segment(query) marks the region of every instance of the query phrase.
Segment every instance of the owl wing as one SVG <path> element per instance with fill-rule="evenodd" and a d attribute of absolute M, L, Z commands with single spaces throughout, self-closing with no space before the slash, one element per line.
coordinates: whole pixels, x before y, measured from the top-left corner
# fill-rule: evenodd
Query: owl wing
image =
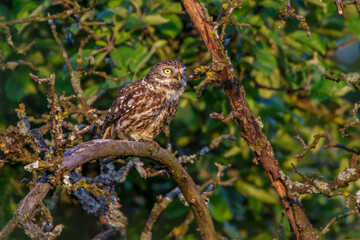
<path fill-rule="evenodd" d="M 147 101 L 147 96 L 152 95 L 154 98 L 154 94 L 157 95 L 157 94 L 148 89 L 141 79 L 139 81 L 129 84 L 122 88 L 117 97 L 108 111 L 104 122 L 100 129 L 101 133 L 103 133 L 103 138 L 112 138 L 110 128 L 117 120 L 123 117 L 128 114 L 132 114 L 137 108 L 143 108 L 151 102 Z M 158 96 L 160 101 L 161 101 L 163 97 Z"/>
<path fill-rule="evenodd" d="M 134 82 L 123 87 L 118 94 L 118 95 L 109 110 L 101 127 L 101 132 L 104 133 L 108 127 L 112 125 L 115 121 L 123 116 L 132 110 L 135 106 L 139 99 L 144 87 L 138 82 Z"/>

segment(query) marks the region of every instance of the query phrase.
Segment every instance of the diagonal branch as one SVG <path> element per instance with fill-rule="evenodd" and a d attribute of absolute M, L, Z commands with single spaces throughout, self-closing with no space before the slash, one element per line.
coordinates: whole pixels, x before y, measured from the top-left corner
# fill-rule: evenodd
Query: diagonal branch
<path fill-rule="evenodd" d="M 160 195 L 160 196 L 157 197 L 157 201 L 152 209 L 148 219 L 144 230 L 141 235 L 140 239 L 143 240 L 151 240 L 152 238 L 152 233 L 151 231 L 154 224 L 159 216 L 168 206 L 180 193 L 180 192 L 179 188 L 175 188 L 164 196 L 164 197 Z"/>
<path fill-rule="evenodd" d="M 298 239 L 314 239 L 316 235 L 310 222 L 304 211 L 291 193 L 285 183 L 281 178 L 280 172 L 281 172 L 278 162 L 274 155 L 273 149 L 261 129 L 254 114 L 251 110 L 245 96 L 245 92 L 243 87 L 236 84 L 236 77 L 232 68 L 232 65 L 220 40 L 213 32 L 214 25 L 210 17 L 207 12 L 198 0 L 181 0 L 185 10 L 196 28 L 200 34 L 212 57 L 212 69 L 216 68 L 220 80 L 234 112 L 238 112 L 235 117 L 241 129 L 241 135 L 254 153 L 265 169 L 282 203 L 292 228 L 295 234 Z"/>

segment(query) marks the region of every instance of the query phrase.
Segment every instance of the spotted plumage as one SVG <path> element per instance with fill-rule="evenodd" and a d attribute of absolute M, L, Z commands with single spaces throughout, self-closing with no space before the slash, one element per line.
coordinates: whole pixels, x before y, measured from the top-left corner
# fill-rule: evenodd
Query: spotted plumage
<path fill-rule="evenodd" d="M 186 87 L 187 78 L 186 73 L 186 67 L 180 61 L 170 60 L 157 63 L 153 66 L 145 77 L 138 81 L 129 84 L 122 88 L 108 112 L 104 122 L 100 129 L 101 133 L 103 134 L 103 138 L 112 139 L 116 138 L 125 139 L 131 138 L 137 141 L 142 139 L 146 140 L 150 140 L 156 137 L 165 127 L 169 125 L 177 110 L 179 98 L 184 91 Z"/>

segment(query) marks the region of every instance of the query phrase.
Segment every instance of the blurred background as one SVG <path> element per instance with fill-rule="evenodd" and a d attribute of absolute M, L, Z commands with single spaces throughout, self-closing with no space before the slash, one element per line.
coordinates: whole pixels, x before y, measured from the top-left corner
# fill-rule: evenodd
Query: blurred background
<path fill-rule="evenodd" d="M 311 32 L 310 38 L 295 17 L 290 17 L 281 28 L 280 13 L 287 1 L 251 1 L 242 2 L 242 8 L 234 11 L 231 17 L 237 22 L 250 24 L 250 28 L 227 25 L 224 45 L 232 62 L 239 82 L 244 86 L 251 108 L 264 124 L 263 131 L 270 141 L 282 170 L 294 180 L 303 181 L 294 173 L 291 163 L 308 176 L 312 173 L 326 181 L 336 179 L 338 173 L 348 167 L 351 154 L 339 149 L 322 149 L 323 140 L 299 162 L 292 156 L 302 152 L 303 146 L 293 137 L 299 135 L 309 144 L 315 134 L 328 132 L 336 142 L 351 148 L 360 148 L 360 130 L 355 128 L 348 128 L 348 137 L 342 137 L 339 129 L 353 120 L 352 111 L 355 103 L 360 101 L 360 94 L 352 85 L 343 81 L 338 83 L 324 78 L 324 74 L 339 78 L 342 74 L 358 79 L 360 70 L 360 24 L 359 11 L 355 5 L 347 5 L 343 15 L 339 15 L 334 1 L 293 1 L 292 5 L 298 13 L 304 16 Z M 173 59 L 181 60 L 188 67 L 188 75 L 192 74 L 195 68 L 210 63 L 211 59 L 204 44 L 178 1 L 152 0 L 98 0 L 94 10 L 76 18 L 67 18 L 54 21 L 58 34 L 69 56 L 70 63 L 75 66 L 80 43 L 88 34 L 76 24 L 76 20 L 112 23 L 113 25 L 90 27 L 95 32 L 96 40 L 92 39 L 84 46 L 82 67 L 87 68 L 89 64 L 85 58 L 93 56 L 95 69 L 114 77 L 120 77 L 128 73 L 126 81 L 115 81 L 91 74 L 82 77 L 81 82 L 86 99 L 105 91 L 92 105 L 103 111 L 109 108 L 121 87 L 146 75 L 151 66 L 160 60 Z M 170 139 L 174 150 L 179 151 L 179 155 L 197 154 L 214 139 L 224 134 L 234 134 L 236 141 L 226 140 L 208 154 L 186 167 L 195 182 L 200 185 L 216 175 L 217 169 L 214 163 L 231 164 L 222 179 L 238 178 L 231 187 L 218 186 L 211 197 L 209 206 L 218 232 L 231 239 L 293 239 L 287 219 L 282 217 L 282 206 L 263 168 L 253 163 L 254 155 L 240 137 L 240 130 L 236 122 L 225 124 L 209 117 L 212 112 L 230 113 L 230 106 L 221 86 L 214 84 L 205 88 L 199 98 L 194 89 L 205 77 L 195 80 L 189 79 L 186 91 L 181 98 L 178 111 L 170 127 Z M 21 103 L 25 104 L 27 114 L 36 118 L 48 112 L 46 83 L 39 85 L 30 78 L 30 73 L 43 77 L 56 73 L 56 93 L 70 95 L 74 93 L 70 80 L 69 71 L 61 56 L 58 45 L 52 35 L 48 22 L 31 22 L 10 26 L 14 44 L 22 49 L 34 40 L 34 45 L 23 55 L 16 53 L 6 41 L 4 29 L 0 27 L 0 128 L 5 129 L 18 121 L 15 109 Z M 175 187 L 174 181 L 164 176 L 144 179 L 133 169 L 126 181 L 117 187 L 122 209 L 129 221 L 127 232 L 128 239 L 139 239 L 157 195 L 166 194 Z M 63 223 L 66 227 L 58 239 L 90 239 L 100 231 L 95 218 L 82 210 L 76 198 L 65 193 L 60 194 L 53 211 L 55 224 Z M 19 181 L 25 177 L 31 179 L 31 174 L 25 171 L 23 165 L 14 163 L 0 168 L 0 229 L 10 220 L 19 202 L 28 192 L 28 187 Z M 0 21 L 4 21 L 58 13 L 65 10 L 64 5 L 53 5 L 53 1 L 25 0 L 1 0 L 0 5 Z M 341 197 L 330 198 L 320 195 L 301 195 L 303 206 L 315 229 L 320 229 L 334 216 L 345 213 L 345 199 Z M 154 226 L 152 239 L 163 239 L 175 227 L 183 222 L 189 210 L 179 200 L 175 200 L 158 219 Z M 360 238 L 359 216 L 351 216 L 332 225 L 325 239 Z M 201 0 L 214 20 L 225 8 L 222 1 Z M 200 239 L 194 221 L 185 239 Z M 8 239 L 27 239 L 22 230 L 18 229 Z M 84 167 L 84 171 L 89 177 L 97 174 L 97 166 Z M 360 183 L 354 182 L 345 190 L 353 194 L 359 189 Z M 162 147 L 166 145 L 166 136 L 162 134 L 156 139 Z M 76 4 L 88 7 L 92 1 L 80 0 Z M 21 60 L 32 64 L 19 64 Z M 32 128 L 39 127 L 33 123 Z"/>

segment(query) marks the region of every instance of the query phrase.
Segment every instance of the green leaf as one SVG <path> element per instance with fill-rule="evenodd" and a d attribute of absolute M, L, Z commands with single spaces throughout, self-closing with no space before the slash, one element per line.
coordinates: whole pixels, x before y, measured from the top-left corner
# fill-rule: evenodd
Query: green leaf
<path fill-rule="evenodd" d="M 144 28 L 147 26 L 158 25 L 167 23 L 169 20 L 160 15 L 148 15 L 142 18 L 139 18 L 137 15 L 133 14 L 128 18 L 128 20 L 126 24 L 127 29 L 131 30 L 132 31 L 138 29 Z"/>
<path fill-rule="evenodd" d="M 109 46 L 108 45 L 108 43 L 106 41 L 102 40 L 98 40 L 94 43 L 96 43 L 96 45 L 103 47 Z"/>
<path fill-rule="evenodd" d="M 127 40 L 131 38 L 131 34 L 128 32 L 118 32 L 118 33 L 115 40 L 115 44 L 117 45 L 122 43 Z"/>
<path fill-rule="evenodd" d="M 273 235 L 272 237 L 272 234 L 268 232 L 265 232 L 261 233 L 252 239 L 257 240 L 271 240 L 275 239 Z"/>
<path fill-rule="evenodd" d="M 358 17 L 354 17 L 352 18 L 348 21 L 346 23 L 346 27 L 349 29 L 351 29 L 351 33 L 355 35 L 359 40 L 360 38 L 360 19 Z"/>
<path fill-rule="evenodd" d="M 81 67 L 85 68 L 86 67 L 89 65 L 88 61 L 87 61 L 84 59 L 88 57 L 91 56 L 92 52 L 92 50 L 90 49 L 84 49 L 82 53 L 82 62 Z M 79 55 L 77 51 L 76 53 L 69 58 L 69 61 L 72 65 L 74 67 L 77 65 L 76 60 L 77 62 L 78 55 Z"/>
<path fill-rule="evenodd" d="M 314 82 L 311 88 L 311 93 L 310 95 L 311 99 L 316 100 L 314 101 L 320 102 L 330 97 L 332 92 L 337 88 L 334 83 L 328 80 L 324 79 L 322 73 L 318 71 L 316 67 L 314 67 L 315 71 L 311 74 Z"/>
<path fill-rule="evenodd" d="M 173 2 L 167 1 L 164 5 L 163 9 L 163 13 L 166 14 L 182 14 L 184 13 L 182 9 L 181 3 L 179 2 Z"/>
<path fill-rule="evenodd" d="M 80 29 L 79 28 L 77 25 L 71 25 L 68 29 L 71 33 L 76 34 L 77 34 Z"/>
<path fill-rule="evenodd" d="M 228 236 L 232 239 L 241 239 L 240 236 L 239 232 L 236 227 L 237 226 L 229 222 L 224 222 L 224 229 Z"/>
<path fill-rule="evenodd" d="M 22 5 L 22 6 L 17 13 L 16 18 L 19 19 L 28 17 L 30 15 L 29 13 L 32 9 L 36 8 L 37 4 L 34 2 L 29 2 L 29 3 Z M 22 32 L 21 31 L 23 27 L 22 24 L 18 24 L 14 26 L 16 28 L 18 32 Z"/>
<path fill-rule="evenodd" d="M 123 3 L 123 0 L 109 0 L 111 1 L 107 1 L 107 6 L 110 8 L 114 8 L 118 6 Z"/>
<path fill-rule="evenodd" d="M 114 13 L 112 11 L 108 10 L 106 11 L 102 11 L 96 12 L 96 20 L 101 21 L 107 22 L 111 22 L 114 15 Z"/>
<path fill-rule="evenodd" d="M 0 21 L 5 21 L 10 18 L 10 14 L 8 8 L 5 6 L 1 4 L 0 5 Z"/>
<path fill-rule="evenodd" d="M 37 6 L 31 13 L 28 17 L 36 16 L 40 16 L 43 15 L 42 13 L 51 6 L 53 1 L 51 0 L 45 0 L 47 1 L 43 1 L 40 5 L 35 5 Z M 23 31 L 24 28 L 30 24 L 31 23 L 25 23 L 20 25 L 22 26 L 19 29 L 19 33 Z"/>
<path fill-rule="evenodd" d="M 98 84 L 94 84 L 84 90 L 84 96 L 87 98 L 94 96 L 98 92 L 103 88 L 104 83 L 100 83 Z"/>
<path fill-rule="evenodd" d="M 171 219 L 183 216 L 188 213 L 189 209 L 188 207 L 184 206 L 184 204 L 177 199 L 176 199 L 165 209 L 164 214 L 166 217 Z"/>
<path fill-rule="evenodd" d="M 308 46 L 313 49 L 318 51 L 322 54 L 324 55 L 326 52 L 326 46 L 324 42 L 321 38 L 317 33 L 312 32 L 310 37 L 307 37 L 307 33 L 306 32 L 301 30 L 302 31 L 296 31 L 290 34 L 290 38 L 291 37 L 295 40 Z"/>
<path fill-rule="evenodd" d="M 277 10 L 277 11 L 282 9 L 285 5 L 283 2 L 276 1 L 276 2 L 269 0 L 265 0 L 263 1 L 259 1 L 259 5 L 261 5 L 265 7 L 265 8 L 269 8 L 272 9 Z"/>
<path fill-rule="evenodd" d="M 130 66 L 131 69 L 134 73 L 134 77 L 136 77 L 138 72 L 146 66 L 146 64 L 150 58 L 156 51 L 159 48 L 165 45 L 168 42 L 165 40 L 159 40 L 154 43 L 153 44 L 150 50 L 151 51 L 147 51 L 147 47 L 146 49 L 144 46 L 139 47 L 138 49 L 140 49 L 139 54 L 135 53 L 135 56 Z M 142 50 L 143 47 L 145 48 L 145 52 L 143 51 Z M 144 77 L 146 75 L 145 73 Z"/>
<path fill-rule="evenodd" d="M 16 71 L 6 80 L 5 85 L 5 94 L 7 98 L 8 99 L 15 102 L 19 102 L 28 94 L 32 94 L 36 93 L 36 89 L 33 81 L 30 77 L 26 71 Z"/>
<path fill-rule="evenodd" d="M 136 50 L 131 57 L 132 60 L 130 64 L 130 69 L 133 73 L 137 67 L 142 60 L 146 55 L 148 53 L 148 49 L 144 46 L 140 45 L 138 46 L 137 46 Z"/>
<path fill-rule="evenodd" d="M 111 51 L 110 54 L 111 59 L 114 61 L 115 65 L 119 68 L 127 68 L 127 67 L 131 60 L 131 57 L 129 56 L 133 56 L 134 52 L 134 49 L 129 46 L 125 45 L 121 45 L 123 46 L 119 46 L 117 49 Z"/>
<path fill-rule="evenodd" d="M 151 67 L 147 67 L 143 69 L 144 70 L 139 71 L 137 76 L 139 77 L 135 80 L 137 80 L 140 79 L 146 76 L 149 71 Z"/>
<path fill-rule="evenodd" d="M 128 14 L 128 9 L 121 7 L 115 7 L 112 9 L 114 14 L 117 16 L 119 16 L 123 18 L 126 18 Z"/>
<path fill-rule="evenodd" d="M 146 16 L 142 19 L 145 24 L 148 25 L 157 25 L 164 24 L 170 21 L 169 20 L 169 19 L 162 17 L 164 16 L 158 15 L 148 15 Z"/>
<path fill-rule="evenodd" d="M 173 14 L 171 15 L 164 16 L 170 21 L 166 23 L 158 26 L 158 27 L 161 33 L 172 38 L 174 38 L 182 31 L 183 27 L 183 25 L 180 18 L 176 15 Z"/>
<path fill-rule="evenodd" d="M 239 190 L 238 191 L 245 196 L 247 196 L 257 200 L 264 203 L 273 204 L 277 203 L 277 198 L 272 195 L 268 192 L 263 189 L 258 188 L 255 186 L 246 182 L 240 181 L 242 182 L 238 181 L 235 183 L 235 187 Z"/>
<path fill-rule="evenodd" d="M 198 52 L 199 52 L 199 49 L 196 44 L 196 40 L 192 37 L 186 37 L 182 45 L 180 47 L 180 60 L 181 58 L 184 64 L 192 63 L 196 57 Z"/>
<path fill-rule="evenodd" d="M 143 4 L 143 1 L 141 0 L 130 0 L 131 3 L 137 8 L 141 8 Z"/>
<path fill-rule="evenodd" d="M 196 236 L 193 235 L 195 234 L 187 234 L 184 238 L 184 240 L 198 240 L 198 237 Z"/>
<path fill-rule="evenodd" d="M 212 216 L 216 221 L 221 222 L 227 221 L 232 219 L 233 217 L 232 213 L 226 202 L 222 196 L 218 194 L 216 194 L 210 197 L 210 199 L 209 208 Z"/>
<path fill-rule="evenodd" d="M 113 68 L 112 71 L 113 76 L 116 77 L 121 77 L 128 73 L 127 68 L 123 68 L 121 69 L 117 68 Z"/>
<path fill-rule="evenodd" d="M 155 50 L 167 44 L 167 41 L 165 40 L 160 40 L 156 41 L 154 44 L 153 42 L 152 49 L 154 49 Z"/>
<path fill-rule="evenodd" d="M 27 3 L 22 5 L 20 9 L 19 10 L 16 15 L 16 19 L 27 18 L 25 17 L 29 16 L 29 11 L 32 9 L 36 8 L 37 4 L 34 2 L 31 1 Z"/>
<path fill-rule="evenodd" d="M 254 67 L 262 72 L 266 78 L 270 76 L 270 75 L 274 70 L 277 66 L 277 61 L 270 49 L 266 46 L 262 47 L 264 48 L 256 48 L 255 51 L 256 58 L 255 60 Z"/>
<path fill-rule="evenodd" d="M 259 15 L 251 15 L 250 17 L 249 15 L 248 22 L 251 26 L 263 26 L 264 22 L 263 21 Z"/>
<path fill-rule="evenodd" d="M 45 59 L 44 58 L 43 53 L 39 51 L 35 51 L 37 52 L 32 52 L 32 53 L 27 55 L 26 58 L 27 61 L 31 62 L 35 65 L 40 65 L 44 64 Z"/>

